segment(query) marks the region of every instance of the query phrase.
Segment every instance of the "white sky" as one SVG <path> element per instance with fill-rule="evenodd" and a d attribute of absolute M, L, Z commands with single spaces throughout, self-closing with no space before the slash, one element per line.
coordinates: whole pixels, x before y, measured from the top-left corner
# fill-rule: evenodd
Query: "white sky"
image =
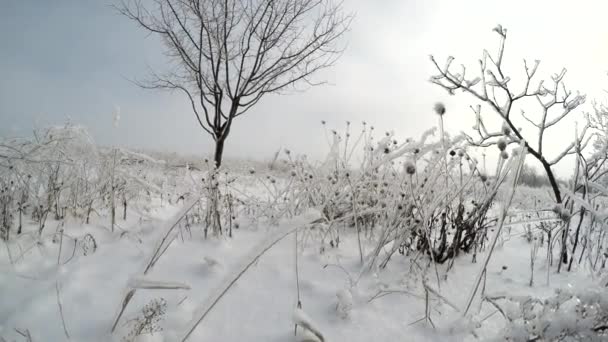
<path fill-rule="evenodd" d="M 349 46 L 337 66 L 320 76 L 332 84 L 285 96 L 269 96 L 250 112 L 236 122 L 226 147 L 226 155 L 234 157 L 269 158 L 280 146 L 319 157 L 327 150 L 320 121 L 325 119 L 331 127 L 341 128 L 347 119 L 356 124 L 364 120 L 375 125 L 379 133 L 393 129 L 399 137 L 416 137 L 438 122 L 431 108 L 436 101 L 447 104 L 446 126 L 450 132 L 470 131 L 475 119 L 468 106 L 478 102 L 462 92 L 450 98 L 445 91 L 427 82 L 434 70 L 427 56 L 434 54 L 441 62 L 449 55 L 456 57 L 454 65 L 462 63 L 475 67 L 484 47 L 495 53 L 498 40 L 492 30 L 498 23 L 509 29 L 505 62 L 516 78 L 524 75 L 522 58 L 542 60 L 538 74 L 546 76 L 567 67 L 566 86 L 588 95 L 588 105 L 594 99 L 603 102 L 608 83 L 608 26 L 605 21 L 608 5 L 607 1 L 550 1 L 440 0 L 420 1 L 398 0 L 346 0 L 345 10 L 357 12 L 348 36 Z M 146 65 L 163 66 L 160 45 L 129 21 L 116 15 L 104 2 L 67 0 L 44 2 L 7 0 L 0 5 L 0 71 L 5 76 L 0 78 L 0 134 L 21 134 L 30 130 L 34 124 L 60 123 L 68 117 L 89 127 L 99 143 L 120 144 L 186 152 L 207 153 L 211 151 L 211 141 L 199 127 L 180 94 L 157 93 L 138 89 L 124 78 L 145 77 Z M 573 135 L 573 122 L 567 122 L 548 137 L 554 154 Z M 121 122 L 118 128 L 112 129 L 112 108 L 121 107 Z M 567 164 L 559 168 L 559 175 L 567 174 L 570 168 Z"/>

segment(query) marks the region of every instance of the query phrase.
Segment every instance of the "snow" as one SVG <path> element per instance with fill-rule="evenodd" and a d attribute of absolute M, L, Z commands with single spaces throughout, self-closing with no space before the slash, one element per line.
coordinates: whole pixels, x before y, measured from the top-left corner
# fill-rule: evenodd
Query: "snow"
<path fill-rule="evenodd" d="M 31 225 L 17 242 L 10 242 L 2 248 L 0 280 L 0 335 L 9 341 L 23 338 L 15 329 L 28 330 L 34 341 L 60 341 L 66 339 L 58 309 L 55 284 L 60 284 L 60 294 L 66 326 L 72 341 L 123 341 L 145 305 L 154 299 L 164 298 L 168 305 L 158 324 L 163 330 L 135 337 L 137 341 L 179 341 L 192 329 L 189 341 L 317 341 L 320 331 L 325 341 L 446 341 L 469 341 L 491 339 L 506 324 L 493 307 L 476 298 L 470 317 L 462 317 L 462 310 L 481 263 L 472 263 L 470 254 L 457 258 L 446 279 L 437 284 L 434 278 L 427 279 L 433 329 L 425 320 L 425 291 L 418 273 L 412 271 L 412 258 L 395 256 L 385 269 L 367 269 L 360 264 L 356 234 L 342 235 L 339 248 L 319 248 L 318 232 L 306 225 L 320 216 L 314 209 L 298 217 L 281 219 L 275 224 L 246 220 L 230 239 L 225 235 L 204 239 L 201 226 L 192 226 L 192 238 L 178 239 L 179 223 L 172 234 L 167 231 L 197 200 L 161 205 L 157 198 L 148 212 L 130 209 L 129 220 L 117 222 L 126 234 L 112 233 L 98 221 L 88 225 L 68 219 L 64 227 L 65 236 L 80 237 L 92 233 L 97 243 L 97 250 L 87 255 L 77 251 L 71 260 L 72 242 L 64 237 L 59 267 L 57 261 L 59 245 L 51 240 L 34 238 L 35 225 Z M 483 283 L 485 295 L 533 296 L 546 299 L 555 289 L 570 286 L 583 287 L 593 283 L 583 269 L 556 275 L 552 267 L 549 287 L 544 280 L 546 266 L 542 257 L 537 260 L 535 285 L 530 288 L 530 245 L 525 239 L 522 224 L 510 226 L 498 242 Z M 172 236 L 170 246 L 144 277 L 141 272 L 164 235 Z M 110 328 L 125 294 L 132 288 L 138 289 L 119 321 L 116 332 L 112 334 Z M 296 243 L 293 232 L 300 230 L 298 245 L 298 265 L 300 297 L 302 308 L 298 308 L 294 250 Z M 365 256 L 376 248 L 372 241 L 363 241 Z M 557 316 L 563 326 L 568 326 L 568 314 Z M 256 191 L 243 177 L 241 188 Z M 48 227 L 59 227 L 59 222 L 49 220 Z M 11 251 L 14 264 L 9 261 L 7 250 Z M 537 255 L 546 255 L 543 245 Z M 441 264 L 438 271 L 443 274 L 446 266 Z M 506 304 L 505 310 L 519 310 Z M 294 335 L 294 323 L 301 327 Z"/>

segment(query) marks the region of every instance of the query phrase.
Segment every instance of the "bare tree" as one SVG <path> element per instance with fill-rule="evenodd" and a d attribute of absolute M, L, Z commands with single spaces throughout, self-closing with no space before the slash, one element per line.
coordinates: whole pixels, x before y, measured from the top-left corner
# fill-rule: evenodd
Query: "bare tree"
<path fill-rule="evenodd" d="M 221 164 L 225 141 L 230 132 L 234 119 L 244 114 L 267 94 L 284 92 L 300 84 L 311 86 L 323 83 L 313 81 L 311 77 L 319 71 L 333 65 L 343 50 L 339 39 L 348 29 L 352 16 L 343 13 L 340 2 L 336 4 L 329 0 L 146 0 L 126 0 L 116 7 L 121 13 L 149 32 L 160 36 L 165 45 L 165 53 L 172 60 L 173 68 L 165 73 L 152 73 L 151 78 L 138 84 L 144 88 L 177 90 L 185 93 L 200 125 L 215 141 L 215 163 L 218 168 Z"/>
<path fill-rule="evenodd" d="M 433 56 L 430 57 L 438 72 L 430 81 L 448 90 L 451 95 L 459 89 L 472 95 L 480 101 L 486 104 L 503 119 L 503 128 L 496 132 L 489 132 L 484 123 L 480 105 L 472 108 L 476 115 L 475 129 L 480 138 L 467 137 L 472 146 L 484 147 L 496 145 L 500 140 L 502 144 L 517 143 L 523 140 L 529 153 L 541 163 L 551 185 L 556 202 L 561 203 L 563 200 L 558 183 L 551 168 L 567 155 L 576 153 L 578 148 L 583 149 L 592 140 L 593 134 L 588 134 L 589 124 L 585 125 L 575 139 L 553 158 L 549 159 L 544 148 L 546 147 L 546 131 L 561 121 L 586 101 L 586 97 L 578 92 L 574 94 L 566 88 L 563 80 L 566 73 L 566 68 L 546 81 L 535 78 L 540 61 L 536 60 L 531 66 L 526 60 L 523 61 L 526 77 L 520 90 L 515 91 L 511 81 L 512 77 L 505 74 L 503 67 L 504 50 L 507 30 L 499 25 L 494 30 L 500 37 L 498 53 L 493 57 L 485 50 L 479 62 L 480 73 L 478 77 L 468 77 L 464 65 L 459 72 L 452 71 L 451 65 L 454 58 L 449 56 L 444 67 L 440 67 Z M 524 137 L 521 128 L 514 123 L 514 107 L 521 110 L 519 117 L 536 128 L 536 133 Z M 523 106 L 527 99 L 536 100 L 536 115 L 532 116 L 524 111 Z M 531 139 L 535 139 L 535 146 L 530 145 Z"/>

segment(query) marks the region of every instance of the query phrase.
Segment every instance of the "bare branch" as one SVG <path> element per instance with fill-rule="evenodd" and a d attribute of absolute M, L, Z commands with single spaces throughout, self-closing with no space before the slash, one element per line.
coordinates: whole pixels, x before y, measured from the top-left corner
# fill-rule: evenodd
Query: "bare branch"
<path fill-rule="evenodd" d="M 343 13 L 341 3 L 334 3 L 330 0 L 153 0 L 145 4 L 140 0 L 126 0 L 116 7 L 119 13 L 132 20 L 146 31 L 159 35 L 165 45 L 165 53 L 175 68 L 161 76 L 153 73 L 152 81 L 137 83 L 145 88 L 154 89 L 181 90 L 186 95 L 200 126 L 218 142 L 224 140 L 229 133 L 234 118 L 243 114 L 259 102 L 263 95 L 282 92 L 298 84 L 313 86 L 324 83 L 310 79 L 320 71 L 332 66 L 344 51 L 339 39 L 347 32 L 353 15 Z"/>

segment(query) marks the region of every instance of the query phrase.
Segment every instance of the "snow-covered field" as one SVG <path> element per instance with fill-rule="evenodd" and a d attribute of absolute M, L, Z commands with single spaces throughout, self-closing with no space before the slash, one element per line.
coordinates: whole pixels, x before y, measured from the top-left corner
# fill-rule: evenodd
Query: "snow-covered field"
<path fill-rule="evenodd" d="M 113 335 L 110 330 L 125 291 L 139 278 L 159 236 L 177 220 L 181 205 L 155 205 L 148 213 L 131 212 L 132 219 L 121 223 L 123 234 L 112 234 L 104 227 L 94 224 L 85 225 L 67 220 L 63 234 L 76 239 L 90 233 L 94 237 L 98 248 L 86 255 L 67 238 L 63 241 L 32 238 L 35 228 L 25 230 L 23 238 L 7 245 L 2 254 L 0 312 L 1 336 L 8 341 L 25 339 L 20 333 L 30 332 L 32 341 L 60 341 L 66 339 L 58 304 L 59 299 L 68 335 L 74 341 L 108 341 L 130 336 L 143 320 L 142 308 L 149 303 L 162 300 L 162 313 L 154 322 L 153 334 L 143 333 L 137 341 L 174 341 L 187 332 L 199 309 L 208 306 L 260 251 L 277 237 L 316 219 L 320 215 L 312 211 L 295 218 L 282 220 L 276 225 L 246 224 L 235 231 L 232 238 L 225 236 L 204 239 L 200 227 L 192 227 L 188 233 L 181 224 L 180 233 L 145 280 L 184 283 L 190 289 L 140 289 L 136 293 Z M 389 263 L 386 269 L 364 272 L 359 263 L 355 234 L 347 234 L 339 248 L 327 248 L 321 251 L 315 231 L 303 230 L 285 237 L 260 257 L 253 264 L 222 297 L 193 333 L 192 341 L 294 341 L 294 309 L 297 305 L 296 284 L 296 247 L 302 309 L 312 320 L 327 341 L 440 341 L 475 340 L 473 331 L 483 340 L 497 335 L 505 321 L 490 306 L 476 301 L 475 317 L 482 319 L 490 315 L 479 330 L 464 321 L 457 309 L 462 310 L 480 266 L 467 255 L 457 259 L 446 280 L 442 280 L 439 288 L 432 278 L 428 283 L 443 296 L 430 295 L 431 317 L 437 329 L 420 320 L 425 314 L 425 296 L 418 273 L 412 271 L 411 259 L 400 256 Z M 489 264 L 485 286 L 488 294 L 532 295 L 544 298 L 555 288 L 586 285 L 589 279 L 574 273 L 551 274 L 550 286 L 546 286 L 546 266 L 541 259 L 536 269 L 537 285 L 530 287 L 530 245 L 523 237 L 521 225 L 514 225 L 499 246 Z M 53 221 L 47 224 L 53 228 L 61 223 Z M 370 252 L 373 246 L 365 244 L 365 252 Z M 12 265 L 6 253 L 9 249 L 12 255 Z"/>
<path fill-rule="evenodd" d="M 549 188 L 509 187 L 520 158 L 515 156 L 503 164 L 495 181 L 463 175 L 463 164 L 472 167 L 471 175 L 476 175 L 475 162 L 452 156 L 449 167 L 460 171 L 460 182 L 444 177 L 455 195 L 443 188 L 445 164 L 437 163 L 433 145 L 408 142 L 367 158 L 374 172 L 341 170 L 344 176 L 325 165 L 312 166 L 289 155 L 270 170 L 266 164 L 232 165 L 212 174 L 204 166 L 173 165 L 139 153 L 118 149 L 100 151 L 98 165 L 89 160 L 80 166 L 95 165 L 92 173 L 63 169 L 56 196 L 63 207 L 48 205 L 47 217 L 24 209 L 10 219 L 23 225 L 20 233 L 12 225 L 0 251 L 0 337 L 6 341 L 430 341 L 542 340 L 601 339 L 606 313 L 606 298 L 602 271 L 606 256 L 601 245 L 604 234 L 588 229 L 600 214 L 584 217 L 581 243 L 570 271 L 565 263 L 559 272 L 559 217 L 551 210 Z M 475 225 L 480 238 L 473 238 L 473 245 L 459 245 L 456 257 L 440 245 L 481 208 L 488 210 Z M 410 152 L 420 155 L 416 166 L 403 162 L 403 171 L 378 167 Z M 44 189 L 45 179 L 35 175 L 27 178 L 42 190 L 30 193 L 32 203 L 51 201 Z M 442 216 L 424 216 L 433 211 L 455 213 L 447 230 L 437 228 Z M 97 175 L 83 182 L 95 188 L 89 198 L 80 181 L 84 175 Z M 457 211 L 442 201 L 435 207 L 437 197 L 460 203 Z M 434 242 L 432 258 L 423 243 L 429 235 Z M 429 234 L 420 229 L 416 214 L 429 224 Z M 84 145 L 60 147 L 76 154 Z M 570 239 L 574 233 L 578 216 L 572 215 Z M 210 208 L 216 195 L 219 220 Z M 440 181 L 425 187 L 427 177 L 436 177 Z M 82 138 L 82 131 L 68 129 L 70 135 Z M 547 236 L 553 236 L 551 249 L 547 251 Z M 410 195 L 414 204 L 404 210 Z M 426 206 L 424 211 L 415 209 L 419 202 Z M 4 188 L 8 195 L 16 186 Z"/>

